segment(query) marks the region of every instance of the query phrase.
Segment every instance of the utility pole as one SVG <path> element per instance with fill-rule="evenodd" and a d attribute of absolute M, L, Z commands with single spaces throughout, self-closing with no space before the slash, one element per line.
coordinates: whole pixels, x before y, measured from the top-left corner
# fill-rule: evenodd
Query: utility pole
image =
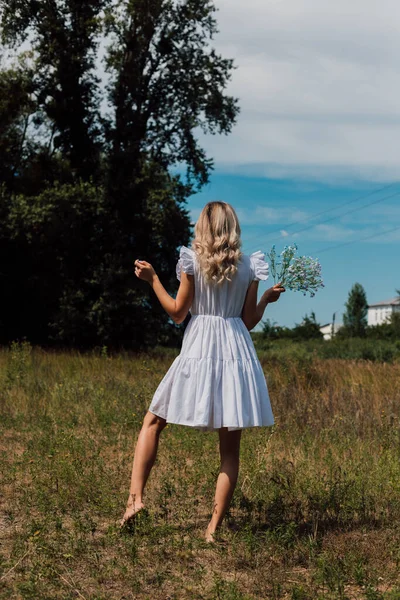
<path fill-rule="evenodd" d="M 332 324 L 331 339 L 333 339 L 335 334 L 335 322 L 336 312 L 333 313 Z"/>

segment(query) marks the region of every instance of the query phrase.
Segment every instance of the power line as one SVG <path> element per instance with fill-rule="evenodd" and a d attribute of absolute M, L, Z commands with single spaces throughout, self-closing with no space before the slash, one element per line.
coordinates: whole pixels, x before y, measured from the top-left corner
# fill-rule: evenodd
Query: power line
<path fill-rule="evenodd" d="M 311 220 L 323 215 L 354 203 L 367 198 L 374 194 L 379 193 L 392 187 L 398 182 L 392 182 L 392 183 L 357 197 L 357 198 L 347 201 L 332 208 L 321 211 L 303 219 L 284 225 L 282 225 L 279 229 L 273 230 L 265 234 L 261 234 L 252 239 L 252 241 L 267 237 L 275 233 L 279 232 L 283 229 L 291 227 Z"/>
<path fill-rule="evenodd" d="M 314 224 L 309 225 L 304 228 L 294 232 L 290 235 L 296 235 L 305 231 L 307 231 L 315 227 L 332 221 L 336 219 L 341 218 L 348 215 L 378 203 L 382 202 L 400 194 L 400 192 L 395 193 L 390 195 L 373 201 L 369 203 L 363 205 L 349 210 L 341 214 L 324 220 Z M 281 240 L 283 238 L 274 238 L 268 241 L 271 243 L 272 242 Z"/>
<path fill-rule="evenodd" d="M 332 250 L 352 244 L 359 242 L 365 241 L 373 238 L 376 237 L 399 230 L 400 230 L 400 226 L 396 226 L 396 227 L 374 234 L 355 240 L 347 242 L 342 243 L 332 247 L 326 248 L 319 250 L 312 254 L 320 254 L 324 252 Z"/>
<path fill-rule="evenodd" d="M 283 225 L 278 229 L 271 231 L 264 235 L 268 236 L 280 232 L 284 228 L 288 228 L 310 220 L 327 213 L 332 211 L 337 210 L 343 207 L 354 203 L 367 198 L 374 194 L 379 193 L 392 187 L 398 182 L 393 182 L 376 190 L 371 191 L 366 194 L 345 202 L 339 205 L 332 208 L 321 211 L 303 219 L 293 222 L 289 224 Z"/>

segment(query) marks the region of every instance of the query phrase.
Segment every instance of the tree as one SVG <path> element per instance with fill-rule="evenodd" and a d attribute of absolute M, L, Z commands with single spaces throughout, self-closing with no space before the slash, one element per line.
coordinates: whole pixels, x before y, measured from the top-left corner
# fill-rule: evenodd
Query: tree
<path fill-rule="evenodd" d="M 196 182 L 200 185 L 207 183 L 212 163 L 198 143 L 196 135 L 200 129 L 205 133 L 229 133 L 238 113 L 237 100 L 224 93 L 233 67 L 232 60 L 222 58 L 209 45 L 217 31 L 214 3 L 209 0 L 136 0 L 128 2 L 117 0 L 107 11 L 107 29 L 112 41 L 108 49 L 106 63 L 111 79 L 108 89 L 110 102 L 114 109 L 114 118 L 109 127 L 108 138 L 111 145 L 109 166 L 111 189 L 118 193 L 120 202 L 133 204 L 128 192 L 121 197 L 121 180 L 125 184 L 129 176 L 134 179 L 146 161 L 153 162 L 167 170 L 172 166 L 186 165 L 189 184 Z"/>
<path fill-rule="evenodd" d="M 323 339 L 323 335 L 320 329 L 320 324 L 316 320 L 315 312 L 311 312 L 310 317 L 306 314 L 300 324 L 296 324 L 292 331 L 292 337 L 298 340 Z"/>
<path fill-rule="evenodd" d="M 262 338 L 271 340 L 278 339 L 283 339 L 283 338 L 287 339 L 292 338 L 292 330 L 286 327 L 280 326 L 275 322 L 273 322 L 269 318 L 262 322 L 263 325 L 262 330 Z"/>
<path fill-rule="evenodd" d="M 1 192 L 0 270 L 9 280 L 23 276 L 24 284 L 9 285 L 7 337 L 30 331 L 33 340 L 44 344 L 50 336 L 66 344 L 86 345 L 103 344 L 139 347 L 175 339 L 177 330 L 160 307 L 151 290 L 133 276 L 133 260 L 141 256 L 154 264 L 166 288 L 173 293 L 176 289 L 175 265 L 178 257 L 177 246 L 188 243 L 191 234 L 189 214 L 185 206 L 188 197 L 207 182 L 213 164 L 197 140 L 198 132 L 229 134 L 238 113 L 237 100 L 224 92 L 233 66 L 231 60 L 221 58 L 209 45 L 217 31 L 213 3 L 209 0 L 42 0 L 0 0 L 2 43 L 16 47 L 26 40 L 32 44 L 31 59 L 25 62 L 26 96 L 30 103 L 28 112 L 23 94 L 10 124 L 1 153 L 24 147 L 11 166 L 18 177 L 8 177 L 14 187 Z M 99 45 L 102 34 L 107 41 L 108 115 L 101 114 L 101 86 L 95 69 L 101 58 Z M 27 292 L 33 293 L 40 315 L 35 326 L 29 327 L 32 318 L 20 321 L 13 295 L 18 294 L 23 305 Z M 45 291 L 50 301 L 44 302 L 39 290 Z M 29 116 L 27 128 L 23 129 L 25 112 Z M 176 172 L 186 167 L 186 178 Z M 33 315 L 28 306 L 24 314 Z M 8 106 L 3 114 L 11 115 Z M 0 89 L 0 111 L 3 97 Z"/>
<path fill-rule="evenodd" d="M 102 193 L 89 183 L 56 185 L 35 196 L 16 195 L 11 198 L 7 218 L 1 230 L 7 233 L 7 255 L 2 262 L 3 290 L 0 300 L 1 313 L 9 316 L 3 328 L 2 342 L 17 337 L 27 336 L 33 343 L 46 343 L 51 339 L 71 344 L 96 341 L 96 335 L 87 313 L 90 300 L 98 294 L 98 282 L 93 281 L 93 270 L 102 252 L 102 232 L 105 220 Z M 61 319 L 62 303 L 71 288 L 81 300 L 80 310 L 71 311 L 68 319 Z M 18 319 L 13 320 L 9 317 L 17 313 Z"/>
<path fill-rule="evenodd" d="M 100 92 L 99 87 L 99 78 L 94 74 L 96 54 L 103 25 L 102 12 L 110 0 L 87 0 L 83 2 L 73 0 L 0 0 L 1 24 L 3 42 L 15 46 L 29 39 L 35 58 L 35 72 L 34 79 L 38 105 L 47 117 L 47 130 L 48 144 L 60 152 L 70 162 L 71 176 L 86 179 L 98 174 L 101 147 L 99 113 Z"/>
<path fill-rule="evenodd" d="M 34 87 L 31 71 L 23 66 L 22 61 L 0 70 L 0 182 L 9 193 L 16 189 L 16 182 L 21 172 L 25 167 L 34 151 L 34 146 L 28 137 L 28 131 L 31 119 L 36 111 L 36 106 L 32 98 Z"/>
<path fill-rule="evenodd" d="M 190 217 L 184 205 L 190 194 L 207 182 L 212 163 L 196 139 L 196 132 L 229 133 L 238 113 L 237 100 L 224 93 L 232 68 L 232 61 L 221 58 L 208 44 L 217 30 L 214 17 L 215 7 L 209 0 L 187 0 L 178 2 L 170 0 L 138 0 L 126 2 L 117 0 L 106 12 L 106 31 L 111 41 L 107 53 L 106 64 L 110 79 L 108 87 L 109 101 L 114 111 L 105 130 L 108 147 L 106 193 L 110 208 L 110 225 L 115 241 L 106 269 L 110 293 L 103 296 L 102 311 L 106 323 L 114 324 L 108 331 L 120 332 L 119 339 L 128 332 L 120 315 L 128 315 L 134 305 L 136 317 L 134 332 L 136 343 L 144 343 L 151 330 L 154 341 L 156 330 L 164 332 L 171 327 L 170 320 L 160 307 L 152 292 L 140 282 L 134 281 L 129 286 L 133 260 L 142 256 L 156 266 L 166 288 L 172 290 L 176 288 L 175 265 L 177 258 L 176 246 L 188 243 L 190 236 Z M 172 168 L 186 165 L 186 181 L 178 174 L 172 174 Z M 118 290 L 120 300 L 116 307 L 111 290 Z M 152 321 L 146 334 L 145 328 L 150 315 Z"/>
<path fill-rule="evenodd" d="M 96 343 L 116 347 L 130 347 L 136 349 L 150 345 L 165 344 L 178 339 L 176 328 L 160 305 L 154 293 L 146 283 L 136 278 L 134 274 L 133 263 L 134 258 L 145 258 L 153 263 L 162 282 L 167 290 L 175 290 L 177 286 L 175 270 L 177 258 L 176 246 L 189 243 L 189 217 L 181 202 L 180 192 L 181 186 L 162 169 L 153 165 L 143 172 L 138 184 L 146 201 L 146 208 L 141 219 L 133 223 L 132 229 L 124 229 L 121 223 L 110 210 L 108 199 L 105 197 L 105 211 L 106 221 L 103 226 L 104 234 L 98 257 L 94 263 L 91 271 L 85 275 L 85 281 L 95 282 L 98 290 L 96 296 L 90 295 L 90 303 L 86 309 L 96 332 Z M 67 298 L 63 303 L 64 319 L 68 321 L 70 311 L 75 305 L 74 290 L 72 286 Z M 78 310 L 82 311 L 82 300 L 78 298 Z M 145 239 L 144 245 L 138 245 L 138 239 Z"/>
<path fill-rule="evenodd" d="M 390 325 L 393 333 L 393 337 L 397 339 L 400 339 L 400 313 L 398 312 L 396 313 L 392 313 L 390 321 Z"/>
<path fill-rule="evenodd" d="M 356 282 L 351 289 L 346 304 L 346 310 L 343 316 L 343 327 L 340 331 L 342 335 L 353 337 L 362 337 L 365 335 L 367 324 L 368 305 L 365 291 L 362 285 Z"/>

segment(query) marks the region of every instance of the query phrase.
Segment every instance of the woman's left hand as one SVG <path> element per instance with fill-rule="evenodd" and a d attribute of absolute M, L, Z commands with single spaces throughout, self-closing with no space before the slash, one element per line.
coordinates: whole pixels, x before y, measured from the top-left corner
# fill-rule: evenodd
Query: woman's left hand
<path fill-rule="evenodd" d="M 263 296 L 267 302 L 268 303 L 272 303 L 277 301 L 280 297 L 281 293 L 283 293 L 286 291 L 282 284 L 278 283 L 264 292 Z"/>
<path fill-rule="evenodd" d="M 146 261 L 142 260 L 135 260 L 134 264 L 135 266 L 135 275 L 139 278 L 148 282 L 151 283 L 156 274 L 154 269 L 151 264 Z"/>

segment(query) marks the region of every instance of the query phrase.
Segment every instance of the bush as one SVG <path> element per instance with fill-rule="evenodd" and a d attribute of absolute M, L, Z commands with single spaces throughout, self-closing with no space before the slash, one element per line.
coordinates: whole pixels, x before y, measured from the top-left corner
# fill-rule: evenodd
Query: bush
<path fill-rule="evenodd" d="M 297 340 L 323 339 L 323 335 L 320 329 L 321 325 L 317 323 L 315 313 L 311 312 L 310 317 L 306 314 L 300 324 L 296 324 L 293 330 L 292 329 L 293 338 Z"/>
<path fill-rule="evenodd" d="M 276 358 L 280 361 L 292 360 L 303 361 L 308 357 L 311 361 L 315 357 L 329 359 L 367 360 L 374 362 L 392 362 L 400 360 L 400 340 L 375 340 L 363 338 L 350 338 L 344 339 L 336 337 L 332 340 L 327 341 L 311 339 L 302 341 L 290 339 L 265 339 L 260 332 L 252 335 L 256 349 L 269 360 Z"/>
<path fill-rule="evenodd" d="M 381 339 L 400 340 L 400 313 L 393 313 L 389 321 L 380 325 L 373 326 L 369 326 L 366 330 L 366 337 L 373 339 Z"/>
<path fill-rule="evenodd" d="M 263 323 L 262 336 L 263 340 L 289 339 L 298 340 L 323 339 L 323 335 L 320 330 L 320 324 L 317 323 L 315 313 L 311 312 L 310 317 L 306 314 L 300 324 L 296 324 L 294 328 L 292 329 L 286 327 L 282 327 L 272 322 L 268 319 Z"/>

